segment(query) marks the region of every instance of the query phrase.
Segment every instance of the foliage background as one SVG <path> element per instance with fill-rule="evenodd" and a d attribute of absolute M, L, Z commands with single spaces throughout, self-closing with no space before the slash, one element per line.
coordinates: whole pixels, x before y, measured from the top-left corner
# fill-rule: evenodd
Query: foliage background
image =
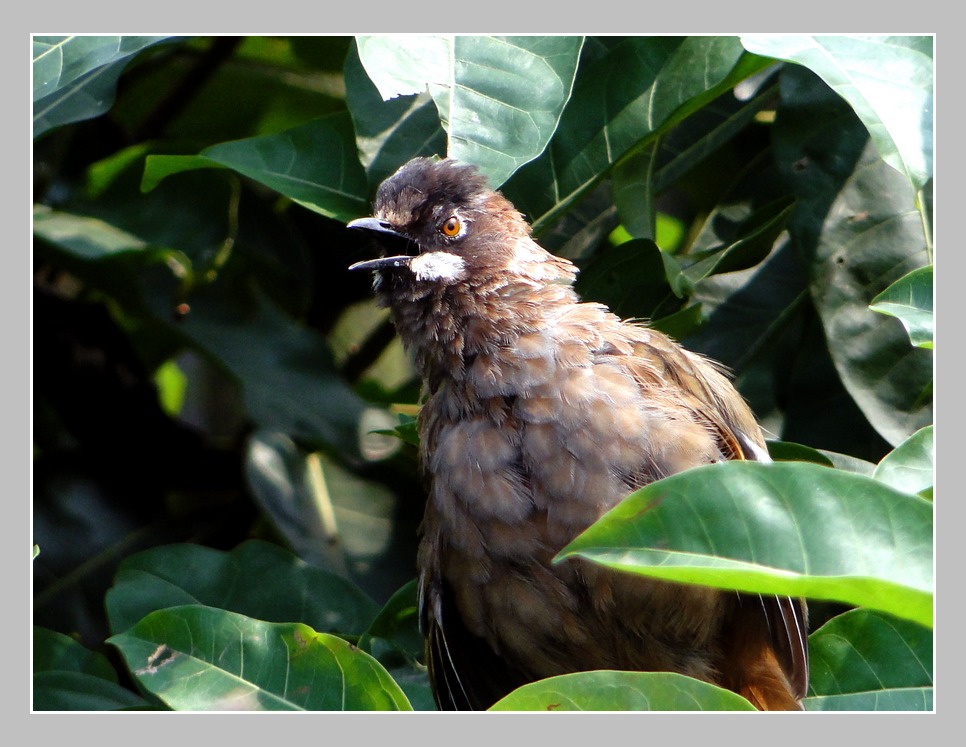
<path fill-rule="evenodd" d="M 344 270 L 372 250 L 343 223 L 364 214 L 378 182 L 415 154 L 447 154 L 477 163 L 531 221 L 541 244 L 580 265 L 579 291 L 626 316 L 642 317 L 729 366 L 767 431 L 777 466 L 727 465 L 643 490 L 634 501 L 666 500 L 637 523 L 610 516 L 567 551 L 632 571 L 767 593 L 806 594 L 812 601 L 810 709 L 932 709 L 932 38 L 928 37 L 409 37 L 34 37 L 33 539 L 34 709 L 431 709 L 414 613 L 413 564 L 422 499 L 411 440 L 419 385 L 365 279 Z M 682 677 L 585 675 L 522 689 L 500 708 L 742 708 L 742 700 Z M 717 517 L 706 533 L 653 534 L 669 510 Z M 756 537 L 743 530 L 767 516 L 774 531 Z"/>

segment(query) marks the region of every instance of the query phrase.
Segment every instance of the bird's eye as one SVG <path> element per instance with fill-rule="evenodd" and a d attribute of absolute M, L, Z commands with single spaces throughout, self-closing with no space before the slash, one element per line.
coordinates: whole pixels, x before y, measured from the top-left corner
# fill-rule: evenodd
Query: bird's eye
<path fill-rule="evenodd" d="M 450 217 L 441 225 L 440 230 L 443 235 L 450 238 L 458 236 L 463 228 L 460 220 L 456 215 Z"/>

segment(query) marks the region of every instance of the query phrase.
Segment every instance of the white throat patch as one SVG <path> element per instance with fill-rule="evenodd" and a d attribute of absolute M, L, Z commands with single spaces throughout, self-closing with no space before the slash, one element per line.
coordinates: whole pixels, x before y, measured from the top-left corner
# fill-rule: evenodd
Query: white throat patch
<path fill-rule="evenodd" d="M 448 252 L 434 251 L 419 255 L 413 258 L 409 266 L 417 281 L 440 281 L 448 283 L 457 281 L 465 277 L 465 261 L 457 255 Z"/>

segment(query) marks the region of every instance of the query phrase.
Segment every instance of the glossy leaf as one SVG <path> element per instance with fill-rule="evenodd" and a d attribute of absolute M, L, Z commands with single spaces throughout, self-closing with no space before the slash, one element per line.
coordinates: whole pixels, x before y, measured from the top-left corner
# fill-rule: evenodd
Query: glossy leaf
<path fill-rule="evenodd" d="M 896 281 L 873 299 L 870 308 L 874 311 L 896 317 L 902 323 L 909 335 L 911 341 L 916 347 L 933 349 L 933 267 L 930 265 L 914 271 Z"/>
<path fill-rule="evenodd" d="M 611 671 L 593 671 L 553 677 L 521 687 L 497 702 L 490 710 L 495 711 L 694 711 L 755 710 L 751 703 L 733 692 L 679 674 Z"/>
<path fill-rule="evenodd" d="M 33 135 L 35 139 L 54 127 L 101 115 L 113 105 L 118 78 L 136 54 L 147 47 L 169 38 L 164 36 L 37 36 L 32 37 L 33 53 Z"/>
<path fill-rule="evenodd" d="M 931 630 L 917 624 L 872 611 L 859 609 L 847 612 L 832 619 L 809 637 L 810 673 L 810 696 L 805 702 L 806 710 L 857 709 L 860 702 L 871 704 L 862 710 L 929 710 L 931 706 L 933 681 L 932 669 L 933 653 L 933 634 Z"/>
<path fill-rule="evenodd" d="M 934 473 L 934 447 L 933 426 L 927 426 L 914 434 L 884 457 L 875 469 L 874 478 L 904 492 L 922 494 L 927 490 L 930 495 L 935 482 Z"/>
<path fill-rule="evenodd" d="M 570 95 L 583 40 L 580 36 L 530 36 L 508 37 L 419 34 L 357 37 L 359 58 L 383 99 L 430 91 L 447 135 L 446 156 L 478 165 L 494 187 L 501 185 L 512 173 L 543 151 L 554 132 Z"/>
<path fill-rule="evenodd" d="M 130 629 L 107 640 L 120 651 L 137 681 L 173 709 L 194 711 L 353 710 L 412 710 L 404 695 L 377 660 L 340 638 L 317 632 L 304 624 L 263 622 L 231 612 L 197 605 L 189 605 L 156 611 Z"/>
<path fill-rule="evenodd" d="M 894 281 L 929 262 L 921 215 L 915 206 L 915 196 L 907 180 L 880 159 L 864 128 L 848 106 L 811 73 L 793 65 L 782 73 L 782 98 L 775 129 L 776 155 L 798 199 L 788 228 L 808 271 L 810 295 L 820 315 L 829 351 L 844 386 L 874 428 L 893 446 L 932 421 L 932 394 L 933 363 L 931 351 L 910 347 L 907 333 L 891 319 L 868 309 L 873 299 Z"/>
<path fill-rule="evenodd" d="M 192 544 L 165 545 L 128 557 L 121 565 L 105 600 L 112 631 L 121 633 L 155 610 L 187 604 L 200 604 L 232 611 L 269 622 L 302 622 L 321 632 L 359 635 L 367 628 L 379 607 L 374 602 L 346 579 L 306 564 L 284 549 L 260 540 L 250 540 L 227 552 Z"/>
<path fill-rule="evenodd" d="M 230 168 L 273 189 L 306 207 L 323 215 L 343 221 L 365 214 L 367 210 L 368 183 L 352 146 L 352 124 L 347 114 L 340 113 L 318 118 L 308 123 L 280 133 L 217 144 L 203 150 L 196 156 L 176 156 L 154 155 L 146 159 L 143 189 L 148 192 L 167 176 L 191 169 L 219 167 Z"/>
<path fill-rule="evenodd" d="M 742 36 L 742 44 L 751 52 L 802 64 L 817 74 L 851 105 L 868 130 L 884 161 L 907 177 L 916 192 L 933 176 L 933 39 L 929 36 L 840 35 L 834 36 L 815 36 L 783 34 Z"/>
<path fill-rule="evenodd" d="M 563 549 L 557 558 L 580 556 L 608 566 L 653 577 L 752 592 L 794 595 L 871 607 L 926 625 L 932 625 L 932 505 L 918 496 L 905 494 L 869 478 L 811 464 L 727 462 L 690 470 L 651 484 L 631 495 Z"/>

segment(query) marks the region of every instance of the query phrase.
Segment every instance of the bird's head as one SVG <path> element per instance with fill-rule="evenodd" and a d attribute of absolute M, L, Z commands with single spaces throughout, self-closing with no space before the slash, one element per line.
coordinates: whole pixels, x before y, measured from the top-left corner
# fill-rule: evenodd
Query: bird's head
<path fill-rule="evenodd" d="M 523 217 L 503 195 L 490 188 L 485 178 L 473 166 L 446 159 L 417 158 L 408 162 L 382 183 L 377 192 L 372 216 L 351 221 L 347 227 L 371 231 L 388 254 L 380 258 L 356 263 L 349 269 L 376 271 L 379 277 L 390 276 L 396 284 L 439 288 L 467 281 L 471 285 L 492 285 L 493 281 L 538 283 L 573 279 L 572 266 L 541 249 L 530 237 L 530 228 Z"/>

